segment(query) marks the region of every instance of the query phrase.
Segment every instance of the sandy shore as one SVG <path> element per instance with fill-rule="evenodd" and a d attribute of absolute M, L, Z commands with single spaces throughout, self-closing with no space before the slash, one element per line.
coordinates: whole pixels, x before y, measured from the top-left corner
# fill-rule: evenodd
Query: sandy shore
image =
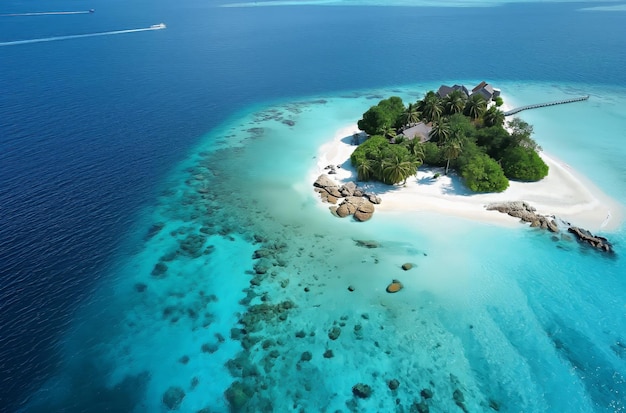
<path fill-rule="evenodd" d="M 510 182 L 509 188 L 501 193 L 475 194 L 465 188 L 460 178 L 452 173 L 448 176 L 443 175 L 443 168 L 420 167 L 417 176 L 411 177 L 404 186 L 390 186 L 379 183 L 359 183 L 360 186 L 379 195 L 382 199 L 381 205 L 377 206 L 377 213 L 394 212 L 414 212 L 427 211 L 507 226 L 519 225 L 518 220 L 501 213 L 485 210 L 488 203 L 523 200 L 534 206 L 540 214 L 556 216 L 574 225 L 583 227 L 591 231 L 612 230 L 620 226 L 624 218 L 624 207 L 604 193 L 585 177 L 579 174 L 566 164 L 547 154 L 540 154 L 550 168 L 548 176 L 541 181 L 532 183 Z M 316 165 L 310 172 L 309 180 L 311 185 L 320 174 L 329 172 L 324 169 L 327 165 L 340 165 L 336 175 L 329 175 L 340 183 L 356 180 L 356 173 L 350 163 L 350 155 L 356 147 L 352 142 L 352 135 L 359 132 L 356 123 L 337 130 L 333 139 L 322 146 L 319 151 Z M 442 174 L 438 179 L 432 179 L 435 173 Z"/>

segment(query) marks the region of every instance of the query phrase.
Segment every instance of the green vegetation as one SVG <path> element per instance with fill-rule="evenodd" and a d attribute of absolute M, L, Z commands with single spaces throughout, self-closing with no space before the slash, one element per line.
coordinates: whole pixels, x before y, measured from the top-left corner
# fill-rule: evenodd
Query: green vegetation
<path fill-rule="evenodd" d="M 506 124 L 511 133 L 505 129 L 504 113 L 499 108 L 503 103 L 499 96 L 491 106 L 479 95 L 467 96 L 457 89 L 442 99 L 433 91 L 427 92 L 423 99 L 405 106 L 399 97 L 384 99 L 364 113 L 357 127 L 372 136 L 358 147 L 350 158 L 357 171 L 359 180 L 376 180 L 389 184 L 403 183 L 411 176 L 417 174 L 417 168 L 422 164 L 445 167 L 445 175 L 451 169 L 456 170 L 470 190 L 477 192 L 501 192 L 509 186 L 509 179 L 524 181 L 538 181 L 547 175 L 548 167 L 537 153 L 541 149 L 532 138 L 533 129 L 528 123 L 516 118 Z M 420 144 L 419 139 L 408 139 L 397 133 L 421 121 L 432 126 L 428 141 Z"/>
<path fill-rule="evenodd" d="M 358 147 L 351 156 L 351 162 L 356 167 L 359 180 L 364 181 L 374 179 L 389 184 L 404 183 L 411 176 L 417 174 L 417 168 L 422 164 L 423 154 L 421 147 L 411 141 L 407 141 L 403 144 L 393 144 L 383 136 L 376 135 L 371 137 Z"/>

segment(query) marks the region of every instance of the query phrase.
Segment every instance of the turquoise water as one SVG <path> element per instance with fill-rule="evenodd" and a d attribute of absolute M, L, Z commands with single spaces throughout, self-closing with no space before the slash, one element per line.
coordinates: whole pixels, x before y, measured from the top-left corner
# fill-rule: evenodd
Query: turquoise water
<path fill-rule="evenodd" d="M 615 244 L 616 257 L 608 257 L 524 226 L 503 227 L 432 213 L 377 213 L 367 224 L 335 219 L 316 198 L 308 176 L 317 164 L 318 148 L 384 96 L 395 94 L 410 102 L 442 83 L 476 83 L 484 78 L 502 89 L 512 106 L 590 94 L 590 101 L 521 113 L 535 128 L 536 138 L 547 152 L 565 161 L 622 204 L 626 205 L 624 150 L 626 88 L 624 13 L 579 12 L 598 3 L 511 4 L 488 8 L 372 7 L 220 7 L 219 1 L 143 1 L 95 3 L 95 14 L 80 17 L 2 20 L 1 41 L 96 33 L 166 22 L 167 30 L 3 47 L 0 53 L 0 270 L 0 402 L 1 410 L 35 412 L 166 412 L 169 406 L 182 412 L 345 411 L 411 412 L 426 405 L 433 411 L 462 411 L 460 393 L 467 411 L 538 412 L 623 412 L 626 388 L 624 224 L 603 233 Z M 248 392 L 239 409 L 230 407 L 224 392 L 237 380 Z M 354 399 L 351 388 L 359 382 L 372 386 L 370 399 Z M 393 278 L 406 286 L 399 294 L 389 295 L 384 289 Z M 9 2 L 6 12 L 24 11 L 21 2 Z M 378 248 L 363 248 L 358 240 L 376 241 Z M 328 336 L 333 326 L 342 329 L 336 341 Z M 432 399 L 422 400 L 422 389 L 433 391 Z M 400 266 L 408 261 L 415 267 L 405 273 Z M 393 378 L 400 383 L 395 391 L 387 385 Z"/>
<path fill-rule="evenodd" d="M 110 369 L 105 383 L 112 388 L 132 376 L 145 386 L 134 411 L 162 411 L 162 395 L 172 385 L 185 390 L 180 411 L 229 410 L 223 392 L 237 379 L 254 389 L 247 411 L 393 411 L 420 401 L 422 389 L 431 389 L 435 395 L 428 401 L 431 411 L 455 411 L 454 391 L 461 390 L 468 411 L 489 411 L 493 405 L 506 412 L 624 412 L 626 350 L 620 345 L 626 338 L 624 266 L 620 251 L 624 243 L 624 227 L 607 235 L 616 244 L 617 258 L 608 258 L 568 240 L 552 241 L 549 235 L 523 226 L 507 228 L 431 213 L 376 213 L 373 220 L 364 224 L 335 218 L 316 201 L 308 176 L 316 164 L 317 149 L 332 138 L 335 131 L 350 124 L 381 95 L 397 94 L 411 100 L 437 84 L 423 84 L 368 91 L 343 92 L 338 96 L 316 96 L 252 110 L 210 132 L 164 183 L 158 202 L 145 211 L 146 223 L 165 225 L 117 268 L 112 285 L 87 311 L 94 312 L 84 319 L 106 320 L 107 333 L 87 354 L 94 364 Z M 622 166 L 612 158 L 619 148 L 626 117 L 608 109 L 625 98 L 599 89 L 587 102 L 525 113 L 521 116 L 534 124 L 538 143 L 576 168 L 589 174 L 589 178 L 621 202 L 626 202 Z M 504 82 L 497 84 L 517 104 L 546 101 L 587 91 L 587 85 L 554 86 L 540 83 Z M 246 304 L 281 303 L 289 300 L 296 305 L 280 320 L 278 312 L 247 326 L 251 342 L 233 340 L 231 330 L 246 312 Z M 181 253 L 172 255 L 190 235 L 203 237 L 197 259 Z M 48 393 L 62 398 L 63 377 L 53 379 L 42 388 L 42 403 L 49 404 Z M 94 325 L 82 325 L 67 339 L 65 351 L 76 356 L 76 339 L 90 334 Z M 589 117 L 604 128 L 593 136 L 597 151 L 581 151 L 579 146 L 588 145 Z M 369 399 L 353 399 L 350 388 L 361 381 L 374 388 Z M 406 287 L 397 295 L 386 294 L 385 287 L 395 277 Z M 252 260 L 253 252 L 266 247 L 275 251 L 268 259 Z M 374 240 L 380 248 L 369 249 L 358 246 L 355 240 Z M 327 333 L 335 325 L 343 329 L 337 341 L 330 340 Z M 158 261 L 167 264 L 166 274 L 152 275 Z M 259 277 L 253 269 L 261 261 L 269 268 Z M 391 392 L 386 382 L 398 379 L 401 387 Z M 406 273 L 399 267 L 407 261 L 416 266 Z M 226 367 L 234 358 L 243 369 Z M 300 359 L 307 350 L 313 356 L 309 362 Z M 322 356 L 329 348 L 335 357 Z"/>

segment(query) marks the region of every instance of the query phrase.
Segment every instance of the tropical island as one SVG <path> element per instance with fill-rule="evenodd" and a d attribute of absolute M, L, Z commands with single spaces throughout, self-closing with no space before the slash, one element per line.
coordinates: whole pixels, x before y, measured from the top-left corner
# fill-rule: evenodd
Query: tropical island
<path fill-rule="evenodd" d="M 533 127 L 517 117 L 505 123 L 505 113 L 511 114 L 498 90 L 483 82 L 470 91 L 463 86 L 441 86 L 437 92 L 429 91 L 419 101 L 405 105 L 399 97 L 386 98 L 368 109 L 359 121 L 337 131 L 333 140 L 319 149 L 316 167 L 308 177 L 323 201 L 330 204 L 330 212 L 338 217 L 352 216 L 359 221 L 369 220 L 375 211 L 390 212 L 433 212 L 508 226 L 518 225 L 511 215 L 534 226 L 554 230 L 556 221 L 563 225 L 572 222 L 594 231 L 616 228 L 624 218 L 623 207 L 566 164 L 543 152 L 533 137 Z M 508 203 L 514 209 L 519 205 L 530 205 L 531 210 L 503 210 L 502 203 Z"/>

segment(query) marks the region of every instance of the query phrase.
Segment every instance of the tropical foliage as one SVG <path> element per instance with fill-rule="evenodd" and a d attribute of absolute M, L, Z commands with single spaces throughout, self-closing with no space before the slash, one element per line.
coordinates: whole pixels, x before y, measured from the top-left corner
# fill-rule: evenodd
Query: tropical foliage
<path fill-rule="evenodd" d="M 404 123 L 402 118 L 406 109 L 401 98 L 394 96 L 379 102 L 376 106 L 372 106 L 369 110 L 364 113 L 362 118 L 357 123 L 359 129 L 365 132 L 369 135 L 382 135 L 386 134 L 395 136 L 395 130 Z"/>
<path fill-rule="evenodd" d="M 362 181 L 377 180 L 390 185 L 401 183 L 405 183 L 409 177 L 416 174 L 418 168 L 422 163 L 423 155 L 423 151 L 419 144 L 415 144 L 408 141 L 404 144 L 394 144 L 382 136 L 376 135 L 371 137 L 358 147 L 351 156 L 351 162 L 357 171 L 358 179 Z"/>
<path fill-rule="evenodd" d="M 457 171 L 463 178 L 468 188 L 477 192 L 501 192 L 509 186 L 508 179 L 527 181 L 538 181 L 547 175 L 548 167 L 537 152 L 542 148 L 532 139 L 533 127 L 516 117 L 505 125 L 504 113 L 498 108 L 503 102 L 499 96 L 490 107 L 483 97 L 477 94 L 467 97 L 461 90 L 454 90 L 442 99 L 433 91 L 427 92 L 422 99 L 405 107 L 400 97 L 392 97 L 381 101 L 366 112 L 358 123 L 359 128 L 372 136 L 354 151 L 351 160 L 357 171 L 359 181 L 376 180 L 389 184 L 402 183 L 417 172 L 417 168 L 423 163 L 434 166 L 444 166 L 446 175 L 450 169 Z M 427 142 L 420 143 L 418 139 L 409 139 L 400 134 L 403 129 L 414 125 L 420 120 L 432 127 Z"/>

